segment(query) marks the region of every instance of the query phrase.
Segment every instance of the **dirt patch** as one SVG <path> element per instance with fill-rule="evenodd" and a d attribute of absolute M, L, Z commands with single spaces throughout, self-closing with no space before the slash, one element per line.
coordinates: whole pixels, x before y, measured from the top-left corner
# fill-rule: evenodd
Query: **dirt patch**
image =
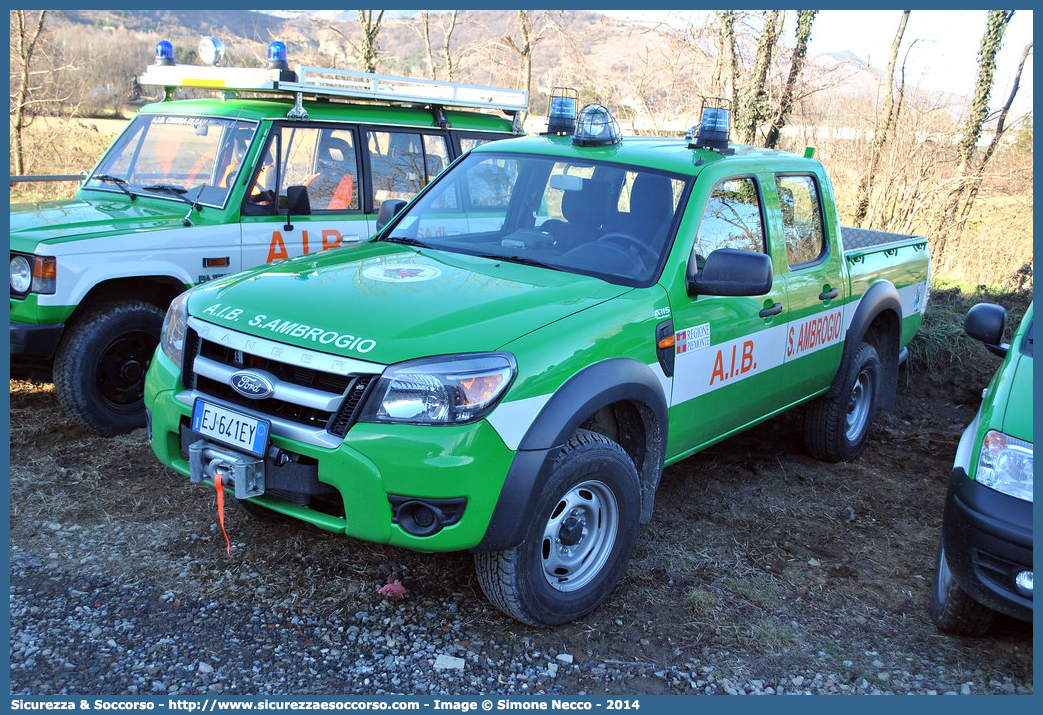
<path fill-rule="evenodd" d="M 808 457 L 802 443 L 799 412 L 790 412 L 665 470 L 652 523 L 642 527 L 624 582 L 601 608 L 579 622 L 546 631 L 525 627 L 494 610 L 482 596 L 467 553 L 426 555 L 334 536 L 297 523 L 266 525 L 230 509 L 225 519 L 234 547 L 230 558 L 217 525 L 214 496 L 159 464 L 145 443 L 143 431 L 112 439 L 98 438 L 76 427 L 62 415 L 49 385 L 11 381 L 11 533 L 13 558 L 30 553 L 60 565 L 62 572 L 204 599 L 240 594 L 245 598 L 284 603 L 317 618 L 343 616 L 377 607 L 383 601 L 376 591 L 393 574 L 409 589 L 408 608 L 437 612 L 450 602 L 474 646 L 526 638 L 527 649 L 546 652 L 564 648 L 592 666 L 562 672 L 554 687 L 565 693 L 692 692 L 692 683 L 653 675 L 668 664 L 689 663 L 707 677 L 757 677 L 788 685 L 797 673 L 822 671 L 825 663 L 840 682 L 877 682 L 881 667 L 914 670 L 920 688 L 958 689 L 961 682 L 975 681 L 975 693 L 1032 689 L 1032 627 L 1005 619 L 989 639 L 959 639 L 940 634 L 929 621 L 927 603 L 947 481 L 959 434 L 973 416 L 993 362 L 947 377 L 915 376 L 901 392 L 895 410 L 879 415 L 864 455 L 855 463 L 830 465 Z M 594 661 L 614 667 L 635 667 L 625 684 L 608 682 L 593 666 Z"/>

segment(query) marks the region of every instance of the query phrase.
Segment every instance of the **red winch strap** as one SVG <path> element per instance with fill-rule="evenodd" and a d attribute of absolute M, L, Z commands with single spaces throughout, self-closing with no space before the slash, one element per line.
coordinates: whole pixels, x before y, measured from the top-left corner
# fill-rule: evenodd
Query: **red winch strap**
<path fill-rule="evenodd" d="M 214 480 L 216 491 L 217 506 L 220 526 L 226 540 L 228 556 L 230 554 L 230 540 L 224 526 L 224 489 L 222 483 L 223 475 L 219 472 L 217 472 Z"/>

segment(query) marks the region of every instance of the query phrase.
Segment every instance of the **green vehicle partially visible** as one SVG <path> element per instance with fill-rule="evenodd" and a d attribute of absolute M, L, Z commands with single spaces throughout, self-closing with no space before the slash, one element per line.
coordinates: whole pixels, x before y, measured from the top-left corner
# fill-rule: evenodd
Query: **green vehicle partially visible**
<path fill-rule="evenodd" d="M 1004 359 L 984 393 L 978 413 L 962 435 L 952 469 L 945 506 L 942 535 L 939 542 L 930 615 L 940 630 L 957 635 L 980 636 L 988 633 L 998 612 L 1031 623 L 1033 617 L 1033 310 L 1031 304 L 1009 345 L 1001 343 L 1006 321 L 1006 309 L 994 304 L 985 303 L 974 306 L 967 314 L 965 331 Z"/>
<path fill-rule="evenodd" d="M 296 258 L 210 282 L 173 302 L 145 385 L 151 446 L 159 458 L 187 478 L 223 488 L 245 511 L 261 518 L 290 517 L 348 536 L 423 551 L 472 550 L 483 591 L 498 608 L 523 622 L 544 626 L 577 619 L 601 604 L 623 575 L 640 523 L 650 521 L 662 468 L 802 403 L 808 451 L 828 461 L 853 460 L 865 448 L 876 411 L 894 401 L 899 365 L 927 307 L 929 260 L 925 238 L 840 228 L 830 179 L 819 160 L 707 139 L 701 130 L 688 140 L 621 136 L 606 109 L 593 104 L 581 112 L 573 130 L 482 145 L 460 159 L 407 205 L 384 202 L 379 234 L 361 247 Z"/>

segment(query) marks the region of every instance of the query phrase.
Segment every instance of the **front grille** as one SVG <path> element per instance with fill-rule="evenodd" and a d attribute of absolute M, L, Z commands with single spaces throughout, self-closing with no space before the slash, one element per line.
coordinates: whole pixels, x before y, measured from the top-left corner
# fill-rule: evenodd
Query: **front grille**
<path fill-rule="evenodd" d="M 182 383 L 186 388 L 279 420 L 287 421 L 313 429 L 323 430 L 342 439 L 356 420 L 369 387 L 376 374 L 338 374 L 285 363 L 214 342 L 189 329 L 186 339 Z M 235 391 L 225 379 L 214 374 L 215 362 L 228 374 L 241 369 L 254 369 L 266 371 L 280 385 L 295 388 L 291 396 L 302 401 L 330 402 L 334 395 L 342 396 L 326 409 L 288 399 L 265 398 L 261 399 L 248 398 Z M 205 359 L 203 363 L 197 363 L 197 358 Z"/>

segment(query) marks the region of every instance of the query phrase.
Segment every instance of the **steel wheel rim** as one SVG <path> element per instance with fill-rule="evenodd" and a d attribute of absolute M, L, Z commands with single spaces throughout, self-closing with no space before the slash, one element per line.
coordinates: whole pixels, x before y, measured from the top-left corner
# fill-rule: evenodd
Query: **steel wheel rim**
<path fill-rule="evenodd" d="M 865 427 L 871 406 L 873 390 L 873 373 L 867 368 L 863 368 L 859 373 L 855 381 L 850 394 L 846 417 L 846 427 L 845 434 L 848 440 L 853 442 L 858 440 Z"/>
<path fill-rule="evenodd" d="M 152 355 L 158 342 L 158 338 L 146 331 L 135 331 L 120 336 L 111 342 L 104 350 L 96 372 L 96 383 L 102 397 L 111 409 L 121 412 L 134 412 L 140 409 L 140 402 L 143 398 L 145 377 Z"/>
<path fill-rule="evenodd" d="M 585 587 L 600 573 L 612 554 L 619 525 L 619 508 L 615 495 L 607 485 L 597 480 L 588 480 L 573 487 L 557 501 L 545 525 L 540 545 L 542 571 L 549 585 L 557 591 L 572 592 Z"/>

